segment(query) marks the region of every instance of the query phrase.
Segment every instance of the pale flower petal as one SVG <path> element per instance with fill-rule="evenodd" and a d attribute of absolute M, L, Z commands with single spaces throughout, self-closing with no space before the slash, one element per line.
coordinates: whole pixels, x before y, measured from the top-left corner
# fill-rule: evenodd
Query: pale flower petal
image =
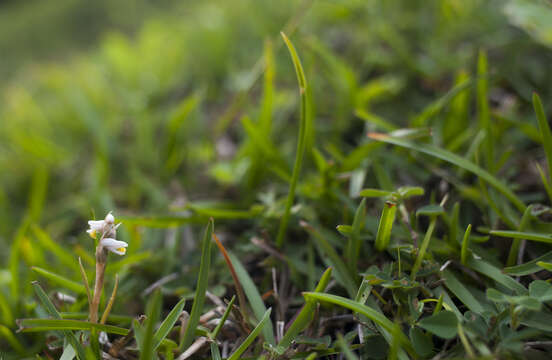
<path fill-rule="evenodd" d="M 115 220 L 114 217 L 110 211 L 106 216 L 104 220 L 106 222 L 104 223 L 110 224 L 110 225 L 114 223 Z"/>
<path fill-rule="evenodd" d="M 89 224 L 91 230 L 102 231 L 104 227 L 105 223 L 105 221 L 104 220 L 100 220 L 94 221 L 95 220 L 91 220 L 89 221 L 88 222 L 88 226 Z"/>
<path fill-rule="evenodd" d="M 123 255 L 126 253 L 126 249 L 129 245 L 125 242 L 110 238 L 105 238 L 100 241 L 100 246 L 104 247 L 108 250 L 119 255 Z"/>

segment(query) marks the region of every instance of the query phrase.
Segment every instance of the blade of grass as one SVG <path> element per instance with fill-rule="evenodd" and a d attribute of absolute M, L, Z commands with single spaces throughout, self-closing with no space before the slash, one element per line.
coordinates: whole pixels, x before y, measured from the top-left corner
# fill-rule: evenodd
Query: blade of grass
<path fill-rule="evenodd" d="M 306 139 L 307 107 L 307 84 L 301 62 L 293 45 L 283 32 L 281 34 L 287 46 L 295 68 L 299 85 L 299 92 L 301 100 L 301 109 L 300 122 L 297 146 L 296 156 L 288 193 L 285 210 L 281 220 L 276 241 L 277 246 L 280 247 L 284 244 L 284 238 L 289 220 L 292 205 L 293 205 L 295 194 L 295 190 L 301 169 L 303 159 L 305 150 Z"/>
<path fill-rule="evenodd" d="M 264 314 L 261 319 L 257 325 L 240 345 L 228 358 L 228 360 L 236 360 L 241 359 L 241 355 L 246 351 L 250 344 L 254 341 L 265 326 L 270 322 L 270 318 L 271 308 L 269 308 Z"/>
<path fill-rule="evenodd" d="M 461 252 L 461 264 L 466 265 L 469 248 L 469 239 L 471 232 L 472 226 L 473 225 L 469 224 L 465 232 L 462 243 Z"/>
<path fill-rule="evenodd" d="M 321 233 L 308 223 L 302 221 L 301 226 L 306 229 L 315 241 L 314 242 L 318 251 L 323 258 L 328 257 L 330 262 L 335 269 L 338 282 L 345 288 L 351 297 L 355 296 L 357 291 L 357 287 L 355 280 L 351 275 L 347 267 L 332 245 L 328 241 Z"/>
<path fill-rule="evenodd" d="M 538 272 L 543 269 L 536 264 L 542 262 L 548 262 L 552 261 L 552 251 L 550 251 L 541 256 L 523 264 L 515 266 L 503 268 L 503 273 L 515 276 L 523 276 L 532 274 Z"/>
<path fill-rule="evenodd" d="M 517 238 L 513 240 L 509 253 L 507 261 L 507 266 L 511 266 L 515 265 L 517 260 L 520 248 L 521 243 L 523 240 Z M 529 205 L 525 211 L 519 224 L 518 231 L 523 232 L 528 226 L 531 219 L 531 214 L 533 209 L 533 205 Z"/>
<path fill-rule="evenodd" d="M 210 333 L 210 338 L 215 340 L 219 333 L 227 319 L 231 311 L 236 298 L 235 294 L 228 304 L 224 313 L 214 330 Z"/>
<path fill-rule="evenodd" d="M 66 319 L 21 319 L 17 321 L 22 332 L 36 332 L 62 330 L 83 330 L 90 331 L 94 329 L 117 335 L 128 335 L 129 330 L 121 327 L 96 323 L 92 323 L 87 321 Z"/>
<path fill-rule="evenodd" d="M 411 280 L 415 280 L 417 273 L 421 266 L 424 257 L 430 242 L 437 220 L 437 216 L 431 216 L 430 223 L 423 240 L 417 256 L 414 264 L 411 271 Z"/>
<path fill-rule="evenodd" d="M 146 323 L 143 330 L 142 346 L 139 359 L 142 360 L 148 360 L 154 358 L 155 351 L 154 346 L 154 328 L 160 314 L 162 302 L 162 298 L 161 291 L 157 290 L 148 305 L 148 307 Z"/>
<path fill-rule="evenodd" d="M 211 241 L 214 225 L 213 219 L 211 218 L 206 228 L 202 243 L 201 258 L 200 266 L 193 305 L 183 338 L 179 348 L 180 351 L 187 349 L 192 343 L 195 336 L 195 333 L 203 307 L 205 299 L 211 258 Z"/>
<path fill-rule="evenodd" d="M 346 360 L 358 360 L 358 358 L 352 351 L 342 335 L 338 332 L 338 340 L 339 348 L 341 349 Z"/>
<path fill-rule="evenodd" d="M 61 320 L 61 316 L 55 307 L 37 281 L 32 283 L 35 293 L 46 310 L 48 314 L 57 320 Z M 63 336 L 65 336 L 73 348 L 77 353 L 78 358 L 81 360 L 86 360 L 86 353 L 82 345 L 71 331 L 62 331 Z"/>
<path fill-rule="evenodd" d="M 349 240 L 347 244 L 347 258 L 351 260 L 350 268 L 353 274 L 357 272 L 357 268 L 358 258 L 361 248 L 361 244 L 360 233 L 364 215 L 366 199 L 363 199 L 357 209 L 353 220 L 352 227 L 352 231 L 349 237 Z"/>
<path fill-rule="evenodd" d="M 278 344 L 275 350 L 278 355 L 282 356 L 302 330 L 306 328 L 311 321 L 316 307 L 316 302 L 308 299 L 305 304 Z M 318 293 L 324 292 L 331 278 L 332 268 L 328 268 L 324 273 L 314 291 Z"/>
<path fill-rule="evenodd" d="M 257 321 L 261 319 L 266 312 L 266 308 L 259 291 L 247 271 L 236 256 L 229 252 L 228 254 L 240 283 L 243 287 L 244 293 L 248 300 Z M 272 321 L 268 317 L 266 327 L 263 327 L 262 331 L 266 342 L 272 345 L 275 345 L 275 339 L 274 337 Z"/>
<path fill-rule="evenodd" d="M 546 234 L 535 233 L 515 231 L 499 230 L 491 230 L 490 235 L 501 237 L 519 239 L 525 239 L 533 241 L 548 243 L 552 243 L 552 235 Z"/>
<path fill-rule="evenodd" d="M 119 278 L 116 274 L 115 281 L 115 282 L 113 290 L 107 305 L 101 318 L 100 324 L 105 324 L 110 313 L 116 296 L 119 282 Z"/>
<path fill-rule="evenodd" d="M 360 313 L 381 326 L 386 330 L 392 333 L 394 332 L 394 323 L 379 312 L 365 305 L 343 297 L 324 293 L 306 292 L 302 295 L 307 298 L 315 299 L 322 302 L 329 302 L 339 306 L 347 308 L 355 312 Z M 402 332 L 398 332 L 397 338 L 406 351 L 413 356 L 415 353 L 411 343 L 407 337 Z"/>
<path fill-rule="evenodd" d="M 81 284 L 66 278 L 66 277 L 60 275 L 38 267 L 30 267 L 36 273 L 51 281 L 51 282 L 61 286 L 75 292 L 79 294 L 85 294 L 86 292 L 85 286 Z"/>
<path fill-rule="evenodd" d="M 384 134 L 376 133 L 371 133 L 367 135 L 373 139 L 417 151 L 440 159 L 455 165 L 468 171 L 482 178 L 512 202 L 512 203 L 520 212 L 524 212 L 526 207 L 522 200 L 513 193 L 508 186 L 499 180 L 490 173 L 468 160 L 453 153 L 429 144 L 416 144 L 400 139 L 394 138 Z"/>
<path fill-rule="evenodd" d="M 494 154 L 494 137 L 489 109 L 488 96 L 487 62 L 486 51 L 480 50 L 478 58 L 477 69 L 478 76 L 477 79 L 477 108 L 479 124 L 480 128 L 485 131 L 486 135 L 483 141 L 483 145 L 485 153 L 486 166 L 490 173 L 495 173 Z"/>
<path fill-rule="evenodd" d="M 89 308 L 92 306 L 92 297 L 89 285 L 88 277 L 87 276 L 81 259 L 80 257 L 78 258 L 79 268 L 84 286 L 86 291 Z"/>
<path fill-rule="evenodd" d="M 185 304 L 185 298 L 182 298 L 173 308 L 161 324 L 155 333 L 153 337 L 153 350 L 155 351 L 166 337 L 169 333 L 179 318 L 181 314 Z"/>
<path fill-rule="evenodd" d="M 540 98 L 537 93 L 533 93 L 533 103 L 539 127 L 543 145 L 545 152 L 547 160 L 548 168 L 548 178 L 550 183 L 552 171 L 552 134 L 547 120 L 545 115 L 543 106 Z"/>
<path fill-rule="evenodd" d="M 46 249 L 52 252 L 61 263 L 77 272 L 78 268 L 75 262 L 75 258 L 73 254 L 57 243 L 51 239 L 51 238 L 46 232 L 36 225 L 31 226 L 32 231 L 35 236 L 36 240 Z"/>
<path fill-rule="evenodd" d="M 7 341 L 11 346 L 19 355 L 23 355 L 25 353 L 25 349 L 21 343 L 17 339 L 9 328 L 5 326 L 0 324 L 0 338 L 1 338 Z"/>
<path fill-rule="evenodd" d="M 246 302 L 245 299 L 245 295 L 241 284 L 231 260 L 229 255 L 225 248 L 218 238 L 214 232 L 213 237 L 215 241 L 217 246 L 222 254 L 229 269 L 234 282 L 235 287 L 238 298 L 240 310 L 244 318 L 247 318 L 247 315 L 245 311 Z"/>
<path fill-rule="evenodd" d="M 501 270 L 486 262 L 482 260 L 468 259 L 467 264 L 470 268 L 492 279 L 508 288 L 519 295 L 524 295 L 528 293 L 527 289 L 520 283 L 509 276 L 503 274 Z"/>
<path fill-rule="evenodd" d="M 386 249 L 389 243 L 392 229 L 393 223 L 395 219 L 397 207 L 394 202 L 386 201 L 380 219 L 379 223 L 375 242 L 375 246 L 378 251 L 382 251 Z"/>
<path fill-rule="evenodd" d="M 484 308 L 475 298 L 471 293 L 456 277 L 452 272 L 447 269 L 442 272 L 442 275 L 445 280 L 445 284 L 448 289 L 465 305 L 472 311 L 476 313 L 481 314 L 484 312 Z"/>

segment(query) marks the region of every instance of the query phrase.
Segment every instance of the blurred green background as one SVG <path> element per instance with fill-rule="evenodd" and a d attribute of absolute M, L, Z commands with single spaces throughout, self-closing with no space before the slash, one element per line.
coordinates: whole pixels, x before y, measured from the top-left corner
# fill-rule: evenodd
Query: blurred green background
<path fill-rule="evenodd" d="M 152 216 L 150 224 L 164 226 L 176 217 L 210 208 L 255 211 L 262 205 L 264 216 L 249 223 L 228 224 L 226 230 L 236 237 L 260 227 L 274 232 L 281 214 L 295 152 L 299 107 L 295 74 L 278 32 L 285 30 L 299 51 L 310 84 L 312 128 L 298 196 L 309 204 L 301 210 L 307 219 L 313 212 L 334 229 L 343 208 L 354 209 L 340 176 L 359 171 L 365 187 L 407 183 L 430 185 L 436 175 L 411 163 L 402 163 L 406 157 L 366 147 L 366 130 L 386 131 L 407 126 L 432 127 L 435 144 L 450 150 L 467 154 L 477 131 L 473 82 L 453 101 L 446 93 L 469 78 L 474 80 L 478 52 L 487 52 L 490 106 L 497 120 L 497 158 L 507 153 L 509 166 L 500 176 L 515 178 L 527 200 L 544 201 L 544 192 L 534 191 L 539 177 L 527 164 L 543 160 L 530 99 L 533 91 L 539 91 L 549 115 L 552 103 L 552 9 L 549 0 L 389 0 L 171 1 L 5 1 L 0 1 L 0 223 L 0 264 L 13 267 L 0 273 L 0 289 L 15 283 L 13 262 L 22 259 L 22 266 L 44 263 L 41 253 L 31 251 L 39 242 L 33 229 L 37 224 L 59 243 L 73 247 L 83 243 L 85 226 L 92 213 L 102 217 L 109 210 L 129 220 L 122 238 L 131 242 L 129 254 L 149 249 L 155 252 L 165 235 L 154 231 L 142 240 L 131 225 L 134 216 Z M 445 96 L 446 105 L 433 112 L 431 105 Z M 267 76 L 263 71 L 267 62 L 274 61 Z M 152 282 L 160 274 L 144 272 Z M 319 154 L 332 166 L 324 169 Z M 143 286 L 129 282 L 127 288 Z"/>

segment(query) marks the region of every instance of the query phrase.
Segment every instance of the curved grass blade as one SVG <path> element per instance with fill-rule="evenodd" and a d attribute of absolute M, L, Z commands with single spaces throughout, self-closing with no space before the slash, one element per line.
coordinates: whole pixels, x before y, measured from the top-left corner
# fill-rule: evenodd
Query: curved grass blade
<path fill-rule="evenodd" d="M 36 332 L 62 330 L 83 330 L 90 331 L 93 329 L 117 335 L 128 335 L 129 330 L 118 326 L 108 325 L 79 320 L 61 319 L 19 319 L 18 323 L 21 332 Z"/>
<path fill-rule="evenodd" d="M 62 276 L 41 268 L 37 267 L 30 267 L 33 271 L 54 283 L 63 287 L 70 290 L 80 294 L 85 294 L 87 289 L 81 284 L 66 278 L 66 277 Z"/>
<path fill-rule="evenodd" d="M 377 311 L 365 305 L 346 298 L 330 294 L 310 292 L 306 292 L 302 294 L 308 299 L 315 299 L 319 301 L 328 302 L 347 308 L 355 312 L 360 313 L 381 326 L 386 330 L 394 334 L 394 328 L 395 324 L 393 322 Z M 402 332 L 398 332 L 397 338 L 400 343 L 410 355 L 415 356 L 415 352 L 409 339 Z"/>
<path fill-rule="evenodd" d="M 308 299 L 305 304 L 277 346 L 275 350 L 279 355 L 282 355 L 296 338 L 299 333 L 308 326 L 312 319 L 316 306 L 316 302 Z M 331 278 L 332 268 L 328 268 L 324 273 L 314 291 L 318 293 L 324 292 Z"/>
<path fill-rule="evenodd" d="M 416 144 L 384 134 L 378 133 L 369 133 L 368 136 L 373 139 L 413 150 L 438 158 L 464 169 L 478 176 L 487 182 L 512 202 L 513 205 L 521 212 L 525 211 L 526 206 L 521 199 L 510 190 L 508 186 L 499 180 L 490 173 L 472 162 L 458 155 L 444 149 L 439 148 L 433 145 L 427 144 Z"/>
<path fill-rule="evenodd" d="M 517 238 L 513 240 L 509 253 L 507 261 L 507 266 L 511 266 L 515 265 L 519 252 L 522 240 L 522 239 Z M 533 209 L 533 205 L 529 205 L 526 209 L 523 215 L 519 225 L 518 230 L 522 232 L 527 228 L 531 219 L 531 214 Z"/>
<path fill-rule="evenodd" d="M 300 123 L 296 155 L 295 161 L 284 214 L 281 220 L 276 241 L 277 246 L 281 247 L 283 244 L 292 206 L 294 201 L 296 187 L 303 160 L 305 150 L 306 140 L 307 114 L 307 84 L 301 62 L 293 45 L 283 32 L 281 34 L 287 46 L 293 62 L 297 76 L 301 101 L 301 108 Z"/>
<path fill-rule="evenodd" d="M 386 249 L 389 243 L 392 229 L 393 223 L 395 219 L 397 207 L 394 202 L 386 201 L 382 213 L 379 223 L 375 242 L 375 246 L 378 251 L 382 251 Z"/>
<path fill-rule="evenodd" d="M 550 251 L 541 256 L 523 264 L 515 266 L 503 268 L 503 273 L 515 276 L 523 276 L 532 274 L 540 271 L 543 269 L 537 264 L 540 262 L 548 262 L 552 261 L 552 251 Z"/>
<path fill-rule="evenodd" d="M 503 285 L 509 289 L 520 295 L 528 293 L 527 289 L 520 283 L 507 275 L 503 274 L 501 270 L 486 262 L 482 260 L 468 259 L 467 265 L 474 270 L 486 276 Z"/>
<path fill-rule="evenodd" d="M 491 230 L 490 235 L 501 237 L 511 238 L 518 239 L 525 239 L 533 241 L 548 243 L 552 243 L 552 235 L 547 234 L 533 233 L 516 231 L 498 230 Z"/>
<path fill-rule="evenodd" d="M 465 232 L 462 243 L 461 250 L 461 264 L 466 265 L 469 248 L 469 239 L 471 232 L 472 226 L 473 225 L 469 224 Z"/>
<path fill-rule="evenodd" d="M 256 286 L 246 270 L 236 256 L 228 251 L 229 257 L 234 267 L 237 276 L 242 286 L 250 305 L 257 320 L 261 319 L 266 312 L 266 308 L 259 292 Z M 262 330 L 265 341 L 272 345 L 276 344 L 273 331 L 273 326 L 269 317 L 268 319 L 268 324 Z"/>
<path fill-rule="evenodd" d="M 155 333 L 153 338 L 153 346 L 154 352 L 169 333 L 178 319 L 181 314 L 185 304 L 185 298 L 183 298 L 175 305 L 171 311 L 167 316 Z"/>
<path fill-rule="evenodd" d="M 351 270 L 354 274 L 357 270 L 358 257 L 360 252 L 361 246 L 360 232 L 363 221 L 363 215 L 364 217 L 366 199 L 362 199 L 362 200 L 355 213 L 354 219 L 352 225 L 352 229 L 347 246 L 347 258 L 351 260 L 350 267 Z"/>
<path fill-rule="evenodd" d="M 241 359 L 241 355 L 246 351 L 249 346 L 257 337 L 261 331 L 270 320 L 271 308 L 269 308 L 264 314 L 258 324 L 247 337 L 240 345 L 228 358 L 228 360 L 236 360 Z"/>
<path fill-rule="evenodd" d="M 417 273 L 421 266 L 424 257 L 430 242 L 437 220 L 437 216 L 433 215 L 431 219 L 430 223 L 423 240 L 418 254 L 414 264 L 411 271 L 411 280 L 415 280 Z"/>
<path fill-rule="evenodd" d="M 215 340 L 219 333 L 227 319 L 229 315 L 236 298 L 235 294 L 228 304 L 224 313 L 219 322 L 215 328 L 210 334 L 210 338 Z"/>
<path fill-rule="evenodd" d="M 213 219 L 211 218 L 207 226 L 202 243 L 202 247 L 200 267 L 194 300 L 192 308 L 183 339 L 179 347 L 179 350 L 185 350 L 192 344 L 195 333 L 203 307 L 205 299 L 211 258 L 211 241 L 214 225 Z"/>
<path fill-rule="evenodd" d="M 9 328 L 5 326 L 0 324 L 0 336 L 3 340 L 4 338 L 18 354 L 22 355 L 25 353 L 25 349 L 23 346 L 17 339 Z"/>
<path fill-rule="evenodd" d="M 453 273 L 447 269 L 442 272 L 442 275 L 445 280 L 445 284 L 448 289 L 465 305 L 472 311 L 479 314 L 483 313 L 485 309 L 475 298 L 471 293 L 456 277 Z"/>
<path fill-rule="evenodd" d="M 41 287 L 39 283 L 35 281 L 32 284 L 35 292 L 37 296 L 45 308 L 48 314 L 57 320 L 61 320 L 61 316 L 55 307 Z M 63 331 L 62 334 L 66 337 L 68 341 L 76 352 L 79 359 L 84 360 L 86 359 L 86 353 L 82 345 L 71 331 Z"/>
<path fill-rule="evenodd" d="M 548 169 L 549 174 L 548 179 L 552 178 L 551 177 L 552 167 L 552 134 L 547 120 L 545 115 L 543 106 L 540 98 L 537 93 L 533 93 L 533 103 L 538 122 L 539 127 L 543 145 L 547 159 Z"/>
<path fill-rule="evenodd" d="M 143 327 L 142 340 L 142 347 L 140 353 L 140 360 L 146 360 L 153 359 L 155 351 L 153 346 L 154 342 L 154 329 L 155 325 L 158 320 L 161 309 L 161 304 L 162 300 L 161 291 L 157 290 L 148 305 L 147 317 L 145 326 Z"/>
<path fill-rule="evenodd" d="M 56 242 L 42 229 L 36 225 L 32 225 L 31 229 L 35 236 L 34 237 L 40 244 L 41 246 L 50 251 L 51 251 L 62 264 L 76 271 L 79 271 L 79 267 L 75 262 L 75 256 L 69 251 L 65 248 L 61 246 Z"/>

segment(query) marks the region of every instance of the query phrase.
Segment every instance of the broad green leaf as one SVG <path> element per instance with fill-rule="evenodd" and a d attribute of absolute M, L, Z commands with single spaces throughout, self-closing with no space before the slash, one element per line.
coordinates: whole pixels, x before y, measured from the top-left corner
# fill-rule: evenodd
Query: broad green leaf
<path fill-rule="evenodd" d="M 552 300 L 552 285 L 546 281 L 540 280 L 534 280 L 529 286 L 529 295 L 543 302 L 550 301 Z"/>
<path fill-rule="evenodd" d="M 472 311 L 478 314 L 482 314 L 485 310 L 483 306 L 479 303 L 471 293 L 456 277 L 449 269 L 445 269 L 442 273 L 446 286 L 460 301 Z"/>
<path fill-rule="evenodd" d="M 527 289 L 520 283 L 507 275 L 503 274 L 501 270 L 486 262 L 482 260 L 469 259 L 466 265 L 474 270 L 492 279 L 518 294 L 521 295 L 527 294 Z"/>
<path fill-rule="evenodd" d="M 418 326 L 419 326 L 432 333 L 442 338 L 449 339 L 454 338 L 457 334 L 457 330 L 458 320 L 455 314 L 450 311 L 444 310 L 428 317 L 424 318 L 418 322 Z"/>
<path fill-rule="evenodd" d="M 409 332 L 409 336 L 415 351 L 422 357 L 428 357 L 433 351 L 433 343 L 430 336 L 426 335 L 420 328 L 416 327 L 412 327 Z"/>

